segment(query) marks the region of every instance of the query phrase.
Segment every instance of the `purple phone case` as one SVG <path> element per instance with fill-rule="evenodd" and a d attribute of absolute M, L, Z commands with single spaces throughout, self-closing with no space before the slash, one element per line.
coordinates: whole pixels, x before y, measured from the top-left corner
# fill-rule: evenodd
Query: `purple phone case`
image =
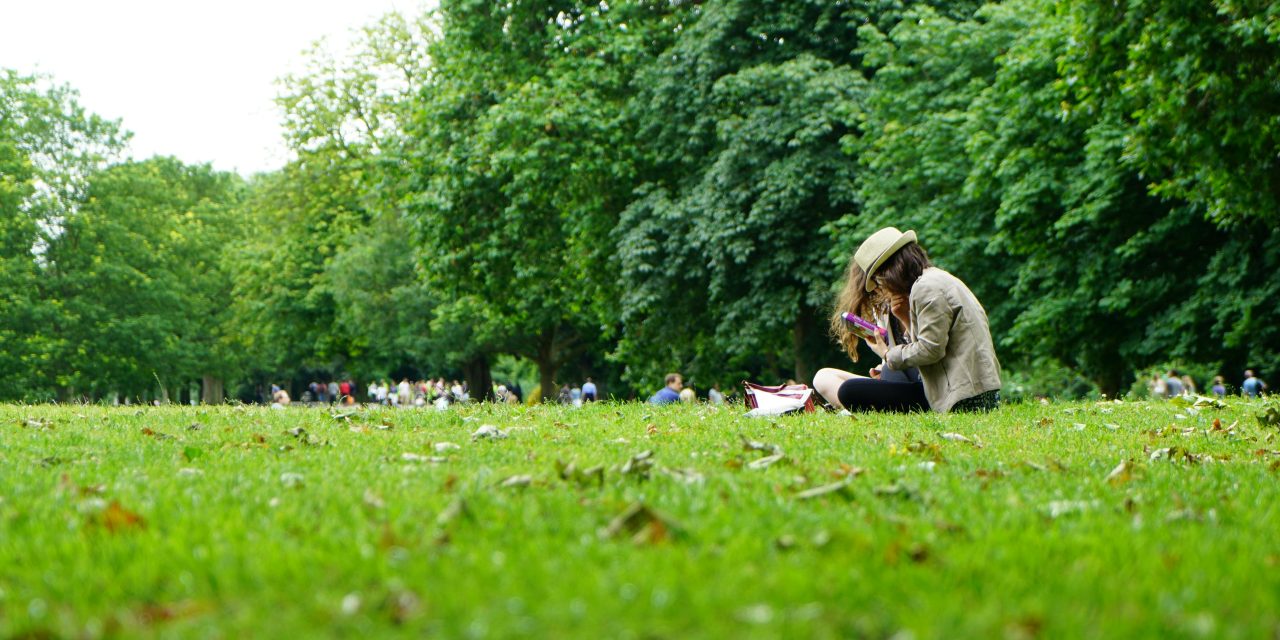
<path fill-rule="evenodd" d="M 876 325 L 856 315 L 846 311 L 842 316 L 845 320 L 859 329 L 864 333 L 869 333 L 873 332 L 878 333 L 887 340 L 887 330 Z"/>

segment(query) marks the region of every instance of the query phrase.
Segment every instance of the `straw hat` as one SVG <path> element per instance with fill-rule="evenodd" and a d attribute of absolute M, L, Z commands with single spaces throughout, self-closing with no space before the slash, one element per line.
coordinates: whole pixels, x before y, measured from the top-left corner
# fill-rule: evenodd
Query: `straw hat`
<path fill-rule="evenodd" d="M 917 240 L 914 230 L 903 232 L 894 227 L 886 227 L 874 233 L 864 241 L 855 253 L 854 260 L 866 275 L 865 291 L 869 292 L 875 289 L 874 273 L 886 260 L 902 247 Z"/>

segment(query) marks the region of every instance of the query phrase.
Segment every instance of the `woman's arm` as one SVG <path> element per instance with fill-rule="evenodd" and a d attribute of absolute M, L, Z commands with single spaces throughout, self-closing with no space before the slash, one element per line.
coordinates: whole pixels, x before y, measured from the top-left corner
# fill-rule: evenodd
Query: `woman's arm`
<path fill-rule="evenodd" d="M 900 370 L 932 364 L 939 361 L 945 356 L 955 312 L 943 289 L 932 284 L 918 281 L 911 293 L 914 320 L 917 328 L 915 341 L 888 349 L 885 355 L 885 362 L 891 369 Z"/>

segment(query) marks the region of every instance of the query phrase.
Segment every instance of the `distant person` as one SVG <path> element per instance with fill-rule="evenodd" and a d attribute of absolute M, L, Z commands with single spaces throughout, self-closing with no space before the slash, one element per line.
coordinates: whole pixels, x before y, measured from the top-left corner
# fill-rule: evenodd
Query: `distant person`
<path fill-rule="evenodd" d="M 597 388 L 592 379 L 593 378 L 588 377 L 583 385 L 581 389 L 582 393 L 583 402 L 593 402 L 597 400 Z"/>
<path fill-rule="evenodd" d="M 1181 375 L 1181 381 L 1184 388 L 1184 392 L 1189 395 L 1198 395 L 1198 388 L 1193 378 L 1187 374 Z"/>
<path fill-rule="evenodd" d="M 1218 398 L 1223 398 L 1226 394 L 1225 382 L 1223 376 L 1218 375 L 1213 378 L 1213 383 L 1211 387 L 1211 391 L 1214 396 Z"/>
<path fill-rule="evenodd" d="M 397 386 L 396 394 L 397 406 L 410 406 L 412 402 L 412 390 L 407 378 L 403 378 Z"/>
<path fill-rule="evenodd" d="M 1247 397 L 1252 398 L 1260 397 L 1264 391 L 1268 390 L 1268 385 L 1259 378 L 1255 376 L 1255 372 L 1251 369 L 1245 371 L 1245 378 L 1241 386 L 1242 393 Z"/>
<path fill-rule="evenodd" d="M 348 381 L 344 380 L 338 384 L 339 392 L 344 403 L 348 397 L 352 394 L 352 384 Z"/>
<path fill-rule="evenodd" d="M 340 385 L 335 381 L 331 380 L 327 385 L 328 399 L 330 403 L 337 403 L 340 399 Z"/>
<path fill-rule="evenodd" d="M 692 387 L 684 387 L 679 393 L 679 398 L 682 403 L 687 404 L 694 404 L 697 400 L 696 393 Z"/>
<path fill-rule="evenodd" d="M 568 384 L 566 382 L 560 389 L 557 396 L 557 402 L 561 404 L 571 404 L 572 400 L 571 390 Z"/>
<path fill-rule="evenodd" d="M 1165 398 L 1169 397 L 1166 379 L 1157 374 L 1153 374 L 1148 386 L 1152 398 Z"/>
<path fill-rule="evenodd" d="M 650 404 L 662 405 L 674 403 L 680 401 L 680 392 L 683 387 L 683 379 L 681 374 L 677 373 L 669 373 L 665 378 L 665 386 L 654 394 L 648 401 Z"/>
<path fill-rule="evenodd" d="M 273 403 L 273 407 L 282 408 L 290 404 L 291 400 L 287 391 L 282 388 L 274 387 L 276 389 L 273 394 L 272 399 Z"/>
<path fill-rule="evenodd" d="M 1183 395 L 1186 390 L 1182 382 L 1176 369 L 1171 369 L 1166 373 L 1165 381 L 1167 392 L 1167 397 L 1171 398 Z"/>
<path fill-rule="evenodd" d="M 708 403 L 714 405 L 721 405 L 725 403 L 725 395 L 720 391 L 717 383 L 712 385 L 708 392 Z"/>

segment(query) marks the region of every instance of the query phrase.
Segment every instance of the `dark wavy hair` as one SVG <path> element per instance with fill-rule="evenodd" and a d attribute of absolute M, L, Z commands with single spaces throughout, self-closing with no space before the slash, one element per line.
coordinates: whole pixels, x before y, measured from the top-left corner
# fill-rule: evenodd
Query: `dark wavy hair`
<path fill-rule="evenodd" d="M 891 293 L 899 295 L 908 295 L 915 282 L 921 275 L 925 269 L 933 266 L 925 250 L 916 242 L 911 242 L 898 250 L 883 263 L 873 276 L 877 283 Z"/>

